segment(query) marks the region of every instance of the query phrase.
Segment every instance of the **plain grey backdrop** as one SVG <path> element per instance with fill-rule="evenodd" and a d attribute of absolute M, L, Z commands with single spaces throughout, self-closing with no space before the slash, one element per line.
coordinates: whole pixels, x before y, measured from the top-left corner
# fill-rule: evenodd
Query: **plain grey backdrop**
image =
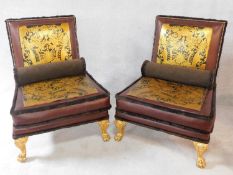
<path fill-rule="evenodd" d="M 233 0 L 227 0 L 100 0 L 0 0 L 0 100 L 0 170 L 0 174 L 34 174 L 96 174 L 215 174 L 233 174 L 233 160 L 232 139 L 233 121 L 232 117 L 233 107 L 233 11 Z M 97 125 L 93 124 L 63 130 L 31 137 L 28 146 L 29 162 L 22 165 L 15 161 L 18 151 L 14 146 L 11 136 L 12 124 L 11 117 L 9 113 L 13 96 L 14 89 L 13 66 L 4 20 L 8 18 L 35 17 L 44 16 L 65 15 L 74 14 L 77 18 L 77 24 L 80 55 L 86 58 L 88 71 L 106 88 L 111 92 L 112 107 L 110 114 L 113 122 L 115 103 L 114 95 L 140 76 L 140 68 L 143 61 L 151 58 L 156 15 L 171 15 L 221 19 L 228 20 L 228 24 L 217 81 L 217 116 L 215 128 L 210 144 L 210 149 L 206 156 L 208 164 L 206 170 L 201 171 L 195 167 L 195 153 L 190 141 L 147 129 L 142 128 L 129 124 L 126 130 L 126 136 L 120 144 L 113 141 L 106 143 L 102 143 Z M 114 134 L 114 126 L 110 125 L 110 135 Z"/>

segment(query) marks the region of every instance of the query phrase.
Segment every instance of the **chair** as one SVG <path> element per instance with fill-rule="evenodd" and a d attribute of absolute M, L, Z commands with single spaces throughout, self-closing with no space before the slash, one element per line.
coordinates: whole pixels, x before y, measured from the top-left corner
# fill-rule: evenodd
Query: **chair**
<path fill-rule="evenodd" d="M 197 167 L 204 168 L 206 164 L 203 155 L 207 149 L 210 138 L 210 135 L 213 130 L 215 120 L 216 92 L 216 78 L 227 21 L 206 19 L 193 18 L 169 16 L 157 16 L 154 43 L 151 63 L 145 62 L 142 67 L 142 76 L 116 95 L 116 106 L 115 123 L 117 130 L 115 137 L 115 141 L 120 141 L 124 135 L 124 129 L 127 122 L 161 131 L 187 139 L 192 140 L 197 152 Z M 197 82 L 203 77 L 197 75 L 203 75 L 208 78 L 210 86 L 204 85 L 204 87 L 192 84 L 191 79 Z M 147 72 L 150 76 L 146 76 L 145 71 L 152 71 L 151 74 Z M 180 79 L 172 80 L 176 78 L 178 73 Z M 188 75 L 192 77 L 197 77 L 195 79 L 185 76 Z M 211 79 L 207 76 L 211 75 Z"/>
<path fill-rule="evenodd" d="M 98 122 L 101 130 L 102 137 L 104 141 L 109 141 L 110 137 L 107 131 L 109 124 L 109 118 L 108 111 L 111 107 L 110 102 L 109 92 L 100 85 L 85 69 L 85 64 L 84 59 L 80 59 L 76 31 L 76 21 L 75 16 L 58 16 L 54 17 L 29 18 L 15 19 L 8 19 L 6 22 L 13 61 L 15 73 L 16 86 L 11 113 L 13 120 L 13 138 L 17 147 L 22 151 L 18 157 L 19 161 L 26 161 L 26 144 L 28 137 L 34 135 L 69 127 L 85 124 L 93 122 Z M 76 73 L 80 65 L 83 70 L 79 73 L 72 74 L 72 71 Z M 79 62 L 82 62 L 81 66 Z"/>

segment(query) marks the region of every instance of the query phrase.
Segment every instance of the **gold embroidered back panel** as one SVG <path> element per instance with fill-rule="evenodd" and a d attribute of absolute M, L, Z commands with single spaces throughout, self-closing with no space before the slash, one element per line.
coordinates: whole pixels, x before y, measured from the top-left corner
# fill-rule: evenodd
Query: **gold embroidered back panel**
<path fill-rule="evenodd" d="M 69 24 L 67 23 L 60 23 L 62 24 L 50 25 L 46 25 L 24 26 L 19 27 L 19 33 L 20 41 L 23 57 L 23 61 L 24 67 L 41 64 L 45 64 L 49 63 L 54 62 L 64 61 L 72 59 L 72 55 Z M 58 79 L 30 84 L 22 87 L 23 97 L 23 102 L 25 107 L 43 104 L 66 99 L 88 95 L 95 93 L 97 93 L 97 89 L 93 85 L 90 79 L 86 76 L 76 76 L 74 77 L 60 78 Z"/>
<path fill-rule="evenodd" d="M 154 101 L 161 102 L 176 106 L 200 111 L 204 100 L 205 94 L 205 89 L 200 87 L 185 85 L 158 79 L 146 77 L 143 77 L 131 87 L 127 93 L 127 95 L 135 97 L 149 100 Z"/>
<path fill-rule="evenodd" d="M 86 75 L 81 75 L 79 76 L 67 77 L 46 81 L 25 85 L 22 89 L 23 97 L 23 101 L 24 107 L 28 107 L 31 106 L 44 104 L 54 102 L 59 100 L 63 100 L 78 97 L 80 97 L 97 93 L 98 91 L 94 85 L 91 79 Z"/>
<path fill-rule="evenodd" d="M 67 23 L 60 23 L 62 24 L 51 25 L 29 26 L 23 26 L 19 27 L 19 33 L 21 48 L 22 49 L 23 61 L 25 67 L 33 65 L 50 63 L 53 62 L 63 61 L 67 60 L 72 59 L 72 54 L 70 37 L 70 33 L 69 24 Z"/>
<path fill-rule="evenodd" d="M 209 48 L 210 43 L 212 35 L 212 28 L 206 27 L 199 27 L 183 26 L 167 24 L 163 24 L 160 33 L 159 44 L 157 54 L 157 63 L 164 64 L 178 65 L 182 66 L 193 67 L 199 69 L 205 69 Z"/>

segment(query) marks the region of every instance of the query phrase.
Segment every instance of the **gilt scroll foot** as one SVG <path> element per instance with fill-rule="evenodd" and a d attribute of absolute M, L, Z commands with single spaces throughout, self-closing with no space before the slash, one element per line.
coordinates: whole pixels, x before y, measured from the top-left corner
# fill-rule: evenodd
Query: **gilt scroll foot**
<path fill-rule="evenodd" d="M 208 144 L 198 143 L 200 142 L 193 142 L 195 148 L 197 153 L 197 161 L 196 163 L 197 167 L 201 168 L 205 168 L 206 166 L 206 162 L 204 156 L 203 157 L 204 153 L 208 150 Z"/>
<path fill-rule="evenodd" d="M 20 154 L 18 156 L 17 160 L 20 162 L 25 162 L 26 160 L 26 144 L 28 140 L 28 137 L 21 137 L 23 138 L 16 139 L 15 142 L 16 148 L 17 146 L 20 150 Z"/>
<path fill-rule="evenodd" d="M 100 128 L 103 141 L 106 142 L 110 140 L 111 138 L 107 131 L 107 130 L 109 126 L 109 120 L 103 120 L 98 122 Z"/>
<path fill-rule="evenodd" d="M 125 125 L 126 127 L 126 122 L 119 120 L 115 120 L 115 124 L 117 131 L 117 132 L 114 138 L 116 142 L 117 140 L 118 142 L 121 141 L 124 135 Z"/>

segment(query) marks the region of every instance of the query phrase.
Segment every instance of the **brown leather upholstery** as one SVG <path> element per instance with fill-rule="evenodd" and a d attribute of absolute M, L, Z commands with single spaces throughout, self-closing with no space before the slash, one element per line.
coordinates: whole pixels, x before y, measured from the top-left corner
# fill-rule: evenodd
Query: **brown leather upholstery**
<path fill-rule="evenodd" d="M 22 137 L 46 132 L 62 128 L 74 126 L 87 123 L 94 122 L 109 118 L 108 111 L 111 107 L 110 102 L 109 92 L 100 85 L 87 71 L 79 75 L 69 76 L 35 82 L 20 86 L 16 83 L 15 93 L 13 103 L 11 110 L 11 114 L 13 118 L 13 138 L 16 139 Z M 14 66 L 14 68 L 31 67 L 37 65 L 57 62 L 61 63 L 73 59 L 79 59 L 78 44 L 76 34 L 76 20 L 74 16 L 57 16 L 55 17 L 29 18 L 21 19 L 10 19 L 6 21 Z"/>
<path fill-rule="evenodd" d="M 226 21 L 212 20 L 193 18 L 166 16 L 157 16 L 152 61 L 159 64 L 166 64 L 182 66 L 205 70 L 213 71 L 214 73 L 212 80 L 213 88 L 208 88 L 189 85 L 151 77 L 146 77 L 142 76 L 122 91 L 116 94 L 116 113 L 115 118 L 119 120 L 125 121 L 164 132 L 204 143 L 208 143 L 210 139 L 210 134 L 213 130 L 215 120 L 216 92 L 216 77 L 226 24 Z"/>
<path fill-rule="evenodd" d="M 203 142 L 209 142 L 209 135 L 212 131 L 214 123 L 215 117 L 215 111 L 211 111 L 211 107 L 215 104 L 215 100 L 213 94 L 216 92 L 213 90 L 207 90 L 204 102 L 200 111 L 196 110 L 193 110 L 169 104 L 155 100 L 149 100 L 128 95 L 128 93 L 136 83 L 134 83 L 126 90 L 118 94 L 117 95 L 117 107 L 116 118 L 122 120 L 139 124 L 150 127 L 155 126 L 154 130 L 155 129 L 161 130 L 178 135 Z M 197 135 L 205 135 L 205 137 L 201 138 L 197 137 Z M 187 136 L 183 130 L 189 133 Z M 176 127 L 176 130 L 171 129 Z M 144 79 L 143 77 L 138 80 Z M 177 98 L 174 95 L 173 98 Z"/>

